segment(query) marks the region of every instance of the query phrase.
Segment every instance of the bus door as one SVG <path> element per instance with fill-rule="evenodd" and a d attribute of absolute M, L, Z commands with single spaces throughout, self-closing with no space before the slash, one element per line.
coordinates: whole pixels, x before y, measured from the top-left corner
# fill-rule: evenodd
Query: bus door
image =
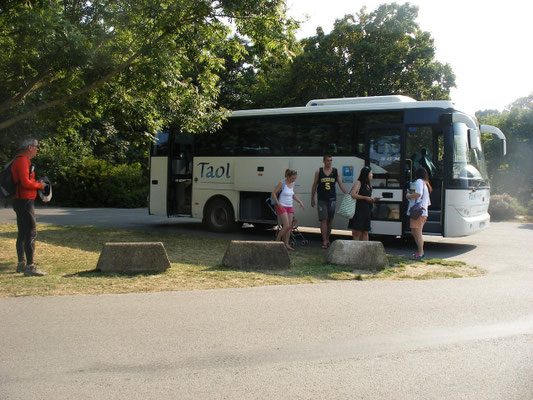
<path fill-rule="evenodd" d="M 171 149 L 169 159 L 168 199 L 168 216 L 173 216 L 177 215 L 190 216 L 192 213 L 192 173 L 193 151 L 193 135 L 176 132 L 171 136 Z"/>
<path fill-rule="evenodd" d="M 169 131 L 162 131 L 157 133 L 155 142 L 151 145 L 150 160 L 150 181 L 149 204 L 149 214 L 163 216 L 167 216 L 168 173 L 169 153 L 170 149 L 169 144 L 169 139 L 170 135 Z"/>
<path fill-rule="evenodd" d="M 401 208 L 403 193 L 401 182 L 401 149 L 402 125 L 398 124 L 372 126 L 366 129 L 367 147 L 367 159 L 373 172 L 373 179 L 372 183 L 373 189 L 372 197 L 381 197 L 381 201 L 374 203 L 372 212 L 371 233 L 378 235 L 389 235 L 398 236 L 402 234 Z M 358 176 L 358 170 L 354 176 Z"/>
<path fill-rule="evenodd" d="M 423 229 L 423 234 L 430 234 L 441 235 L 443 232 L 443 206 L 444 186 L 443 171 L 444 143 L 442 127 L 438 125 L 417 125 L 415 126 L 408 126 L 406 132 L 406 146 L 404 170 L 406 186 L 415 180 L 415 171 L 420 167 L 424 167 L 428 173 L 432 191 L 430 195 L 431 204 L 429 208 L 428 219 Z M 406 232 L 410 231 L 408 218 L 406 215 L 404 228 Z"/>

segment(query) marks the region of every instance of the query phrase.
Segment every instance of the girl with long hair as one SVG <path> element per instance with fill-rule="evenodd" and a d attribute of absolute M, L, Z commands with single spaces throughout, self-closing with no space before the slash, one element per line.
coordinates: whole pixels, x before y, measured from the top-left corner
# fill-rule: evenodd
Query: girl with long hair
<path fill-rule="evenodd" d="M 422 209 L 422 214 L 418 219 L 410 218 L 410 227 L 417 246 L 417 252 L 412 256 L 417 259 L 425 258 L 424 249 L 424 242 L 422 234 L 423 227 L 428 217 L 428 210 L 430 203 L 430 195 L 432 188 L 429 182 L 429 178 L 427 170 L 421 166 L 415 172 L 416 181 L 414 183 L 414 189 L 407 193 L 406 197 L 409 201 L 409 206 L 406 214 L 410 216 L 410 212 L 415 203 L 420 202 Z"/>
<path fill-rule="evenodd" d="M 304 205 L 303 203 L 294 192 L 294 183 L 297 176 L 297 171 L 288 168 L 285 172 L 285 179 L 278 184 L 274 189 L 272 193 L 272 199 L 274 199 L 276 204 L 275 209 L 277 214 L 282 222 L 282 227 L 277 236 L 278 241 L 282 240 L 288 250 L 295 250 L 289 244 L 290 235 L 294 222 L 294 218 L 293 199 L 299 203 L 302 209 L 304 209 Z"/>
<path fill-rule="evenodd" d="M 358 179 L 352 188 L 350 194 L 352 198 L 356 199 L 356 212 L 353 218 L 349 220 L 348 228 L 352 229 L 353 240 L 369 241 L 369 233 L 371 226 L 371 213 L 373 203 L 379 201 L 379 197 L 371 198 L 372 190 L 371 181 L 373 178 L 373 173 L 369 166 L 366 166 L 361 169 L 360 174 Z"/>

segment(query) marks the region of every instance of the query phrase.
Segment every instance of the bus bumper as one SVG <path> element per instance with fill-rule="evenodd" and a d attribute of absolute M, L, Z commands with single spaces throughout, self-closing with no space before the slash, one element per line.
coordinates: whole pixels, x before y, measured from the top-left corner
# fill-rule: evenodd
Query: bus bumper
<path fill-rule="evenodd" d="M 463 216 L 453 207 L 448 213 L 446 220 L 445 232 L 444 237 L 457 237 L 466 236 L 477 233 L 487 228 L 490 223 L 490 215 L 486 213 L 477 216 L 469 217 Z"/>

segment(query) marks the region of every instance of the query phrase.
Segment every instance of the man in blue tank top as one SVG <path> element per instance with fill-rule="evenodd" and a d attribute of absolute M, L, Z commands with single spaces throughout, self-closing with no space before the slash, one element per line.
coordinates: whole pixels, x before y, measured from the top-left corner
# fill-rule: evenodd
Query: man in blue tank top
<path fill-rule="evenodd" d="M 342 191 L 346 194 L 348 191 L 341 179 L 339 172 L 336 168 L 332 168 L 332 159 L 331 155 L 325 155 L 323 158 L 324 167 L 316 171 L 311 193 L 311 206 L 314 207 L 315 203 L 315 193 L 318 193 L 318 216 L 321 223 L 321 231 L 323 243 L 321 247 L 325 249 L 329 247 L 330 243 L 330 235 L 332 227 L 332 222 L 335 214 L 336 202 L 336 184 L 338 183 Z"/>

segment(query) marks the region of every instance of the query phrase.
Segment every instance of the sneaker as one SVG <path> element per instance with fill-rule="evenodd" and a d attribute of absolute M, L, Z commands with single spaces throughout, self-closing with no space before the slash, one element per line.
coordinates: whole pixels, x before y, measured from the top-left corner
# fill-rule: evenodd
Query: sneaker
<path fill-rule="evenodd" d="M 413 253 L 413 258 L 418 259 L 422 259 L 426 256 L 424 254 L 418 255 L 420 254 L 416 253 L 414 255 Z"/>
<path fill-rule="evenodd" d="M 33 265 L 28 265 L 24 270 L 24 276 L 44 276 L 48 275 L 47 273 L 40 270 L 37 266 Z"/>
<path fill-rule="evenodd" d="M 16 272 L 19 273 L 23 273 L 25 269 L 26 265 L 26 263 L 24 262 L 19 262 L 17 265 Z"/>

